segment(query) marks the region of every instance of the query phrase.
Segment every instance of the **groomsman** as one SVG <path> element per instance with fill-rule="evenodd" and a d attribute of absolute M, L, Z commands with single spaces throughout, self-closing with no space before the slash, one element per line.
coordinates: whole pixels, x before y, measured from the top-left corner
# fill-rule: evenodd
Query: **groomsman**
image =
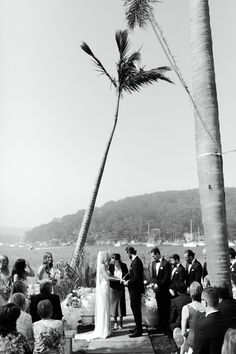
<path fill-rule="evenodd" d="M 170 256 L 171 270 L 171 279 L 169 291 L 172 297 L 177 296 L 177 289 L 179 285 L 185 285 L 186 279 L 186 271 L 184 267 L 180 262 L 180 257 L 178 254 L 174 254 Z"/>
<path fill-rule="evenodd" d="M 136 326 L 133 332 L 129 337 L 133 338 L 142 336 L 142 323 L 141 300 L 141 296 L 144 292 L 143 271 L 143 264 L 139 257 L 136 255 L 136 251 L 133 247 L 129 246 L 126 249 L 127 254 L 132 262 L 131 263 L 129 271 L 129 280 L 124 281 L 124 285 L 128 287 L 130 298 L 131 309 L 133 313 Z"/>
<path fill-rule="evenodd" d="M 201 284 L 202 272 L 202 266 L 200 262 L 195 258 L 195 255 L 193 251 L 191 250 L 186 250 L 184 253 L 185 258 L 186 262 L 186 284 L 188 289 L 189 287 L 193 281 L 196 281 Z"/>
<path fill-rule="evenodd" d="M 170 283 L 171 267 L 169 262 L 165 258 L 161 256 L 160 251 L 158 247 L 154 247 L 151 251 L 151 255 L 153 260 L 152 264 L 151 283 L 155 292 L 158 310 L 158 324 L 157 331 L 162 334 L 166 329 L 168 325 L 169 320 L 170 306 L 170 296 L 169 289 Z"/>
<path fill-rule="evenodd" d="M 230 267 L 231 274 L 234 273 L 236 274 L 236 250 L 235 252 L 234 248 L 230 247 L 229 250 Z"/>

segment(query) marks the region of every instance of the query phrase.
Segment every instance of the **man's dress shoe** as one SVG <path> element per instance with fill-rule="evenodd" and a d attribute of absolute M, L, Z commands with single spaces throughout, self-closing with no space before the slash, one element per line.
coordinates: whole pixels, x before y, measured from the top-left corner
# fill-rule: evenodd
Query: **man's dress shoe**
<path fill-rule="evenodd" d="M 134 338 L 142 336 L 142 332 L 138 331 L 136 331 L 132 334 L 128 336 L 131 338 Z"/>

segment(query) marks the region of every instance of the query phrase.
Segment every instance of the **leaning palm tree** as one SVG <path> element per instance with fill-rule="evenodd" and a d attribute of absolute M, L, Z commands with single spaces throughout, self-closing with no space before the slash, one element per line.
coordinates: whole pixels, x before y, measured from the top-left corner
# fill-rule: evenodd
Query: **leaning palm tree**
<path fill-rule="evenodd" d="M 199 187 L 201 207 L 204 231 L 206 242 L 206 248 L 209 272 L 211 283 L 216 285 L 223 281 L 230 284 L 228 250 L 225 198 L 223 172 L 222 152 L 221 145 L 218 111 L 218 107 L 215 78 L 213 53 L 208 0 L 189 0 L 190 8 L 190 19 L 192 70 L 193 84 L 193 96 L 186 85 L 171 53 L 166 41 L 162 38 L 161 45 L 171 64 L 176 73 L 187 92 L 194 107 L 195 121 L 195 134 L 199 183 Z M 126 15 L 129 27 L 134 28 L 136 24 L 142 27 L 146 24 L 150 23 L 159 40 L 160 38 L 160 29 L 154 16 L 153 9 L 153 3 L 159 1 L 151 0 L 125 0 L 124 5 L 126 9 Z"/>
<path fill-rule="evenodd" d="M 144 67 L 138 68 L 137 65 L 141 59 L 140 51 L 138 51 L 128 54 L 129 47 L 128 34 L 128 30 L 123 31 L 117 31 L 115 36 L 119 54 L 119 60 L 117 64 L 117 78 L 113 78 L 106 70 L 102 63 L 94 54 L 88 45 L 84 41 L 80 47 L 90 56 L 91 56 L 98 70 L 107 77 L 115 88 L 117 96 L 117 101 L 113 124 L 110 136 L 106 145 L 105 150 L 94 186 L 89 204 L 85 212 L 75 248 L 70 265 L 75 268 L 79 264 L 81 252 L 83 251 L 84 246 L 90 225 L 95 204 L 104 170 L 110 147 L 116 129 L 119 112 L 120 101 L 124 92 L 133 93 L 131 92 L 139 91 L 142 86 L 156 82 L 159 80 L 163 80 L 172 83 L 172 81 L 164 75 L 170 68 L 165 66 L 149 70 L 144 70 Z"/>

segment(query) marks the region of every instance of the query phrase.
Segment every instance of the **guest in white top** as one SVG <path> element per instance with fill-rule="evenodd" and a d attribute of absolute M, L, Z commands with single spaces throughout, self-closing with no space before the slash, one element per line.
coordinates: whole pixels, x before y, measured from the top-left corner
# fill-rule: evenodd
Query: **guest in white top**
<path fill-rule="evenodd" d="M 31 349 L 33 348 L 34 339 L 33 334 L 33 328 L 31 315 L 25 312 L 25 311 L 27 307 L 27 301 L 23 293 L 16 293 L 11 296 L 10 301 L 10 302 L 15 304 L 20 308 L 21 312 L 20 316 L 17 320 L 16 324 L 16 328 L 18 332 L 25 336 Z"/>

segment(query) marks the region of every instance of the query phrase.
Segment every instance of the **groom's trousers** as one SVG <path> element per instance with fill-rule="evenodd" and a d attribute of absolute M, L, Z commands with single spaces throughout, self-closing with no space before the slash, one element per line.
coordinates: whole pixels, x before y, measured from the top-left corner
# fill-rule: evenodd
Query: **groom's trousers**
<path fill-rule="evenodd" d="M 139 332 L 142 332 L 142 321 L 141 302 L 141 292 L 139 292 L 136 290 L 129 290 L 130 300 L 131 309 L 133 313 L 135 322 L 136 324 L 136 328 L 135 330 Z"/>

